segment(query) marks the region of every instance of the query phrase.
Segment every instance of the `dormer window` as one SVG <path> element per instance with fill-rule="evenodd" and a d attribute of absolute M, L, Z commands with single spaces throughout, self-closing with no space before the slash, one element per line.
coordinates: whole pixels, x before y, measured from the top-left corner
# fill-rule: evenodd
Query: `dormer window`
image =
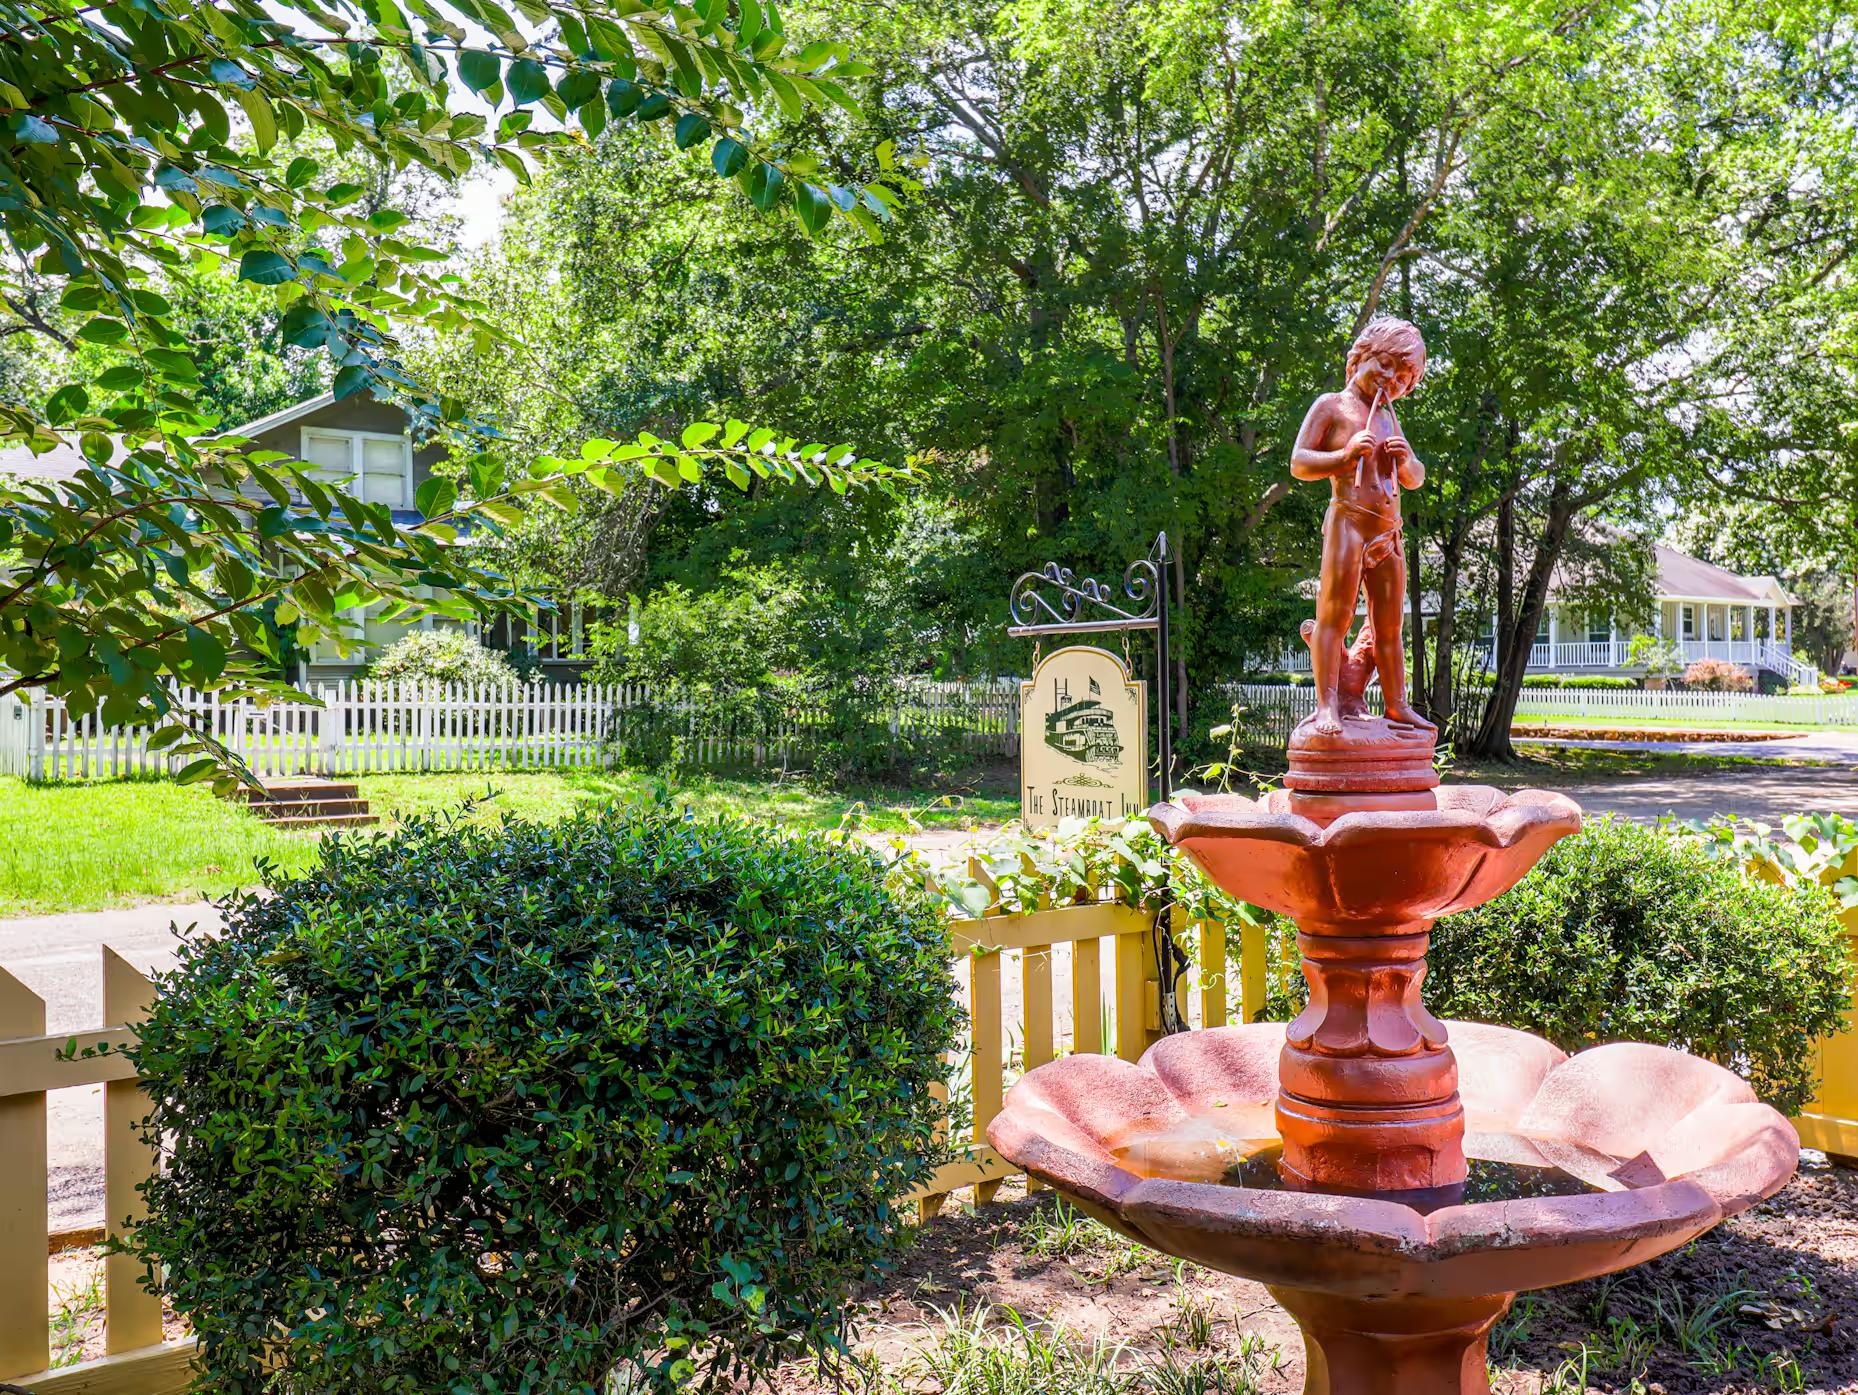
<path fill-rule="evenodd" d="M 405 435 L 306 427 L 301 430 L 300 457 L 312 466 L 315 479 L 333 481 L 352 478 L 351 491 L 366 501 L 403 509 L 412 507 L 414 493 L 411 443 Z"/>

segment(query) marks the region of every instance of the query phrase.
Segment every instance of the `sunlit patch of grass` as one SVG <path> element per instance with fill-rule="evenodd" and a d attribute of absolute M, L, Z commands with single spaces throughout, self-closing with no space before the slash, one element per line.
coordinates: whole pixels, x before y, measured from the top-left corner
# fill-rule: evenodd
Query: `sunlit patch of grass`
<path fill-rule="evenodd" d="M 310 864 L 320 832 L 283 832 L 200 786 L 181 787 L 160 779 L 31 783 L 0 777 L 0 915 L 16 916 L 208 897 L 258 881 L 257 862 L 271 861 L 293 872 Z M 615 800 L 670 798 L 703 816 L 726 812 L 797 828 L 905 832 L 913 826 L 960 828 L 975 822 L 999 822 L 1018 815 L 1013 795 L 993 786 L 948 797 L 936 790 L 857 787 L 823 789 L 793 781 L 697 777 L 679 783 L 639 772 L 594 770 L 366 775 L 352 779 L 387 827 L 411 815 L 445 812 L 476 801 L 470 817 L 486 821 L 514 816 L 548 823 Z"/>
<path fill-rule="evenodd" d="M 257 880 L 256 862 L 267 859 L 288 867 L 305 866 L 315 850 L 313 837 L 274 829 L 243 808 L 218 798 L 203 786 L 177 786 L 161 779 L 34 785 L 8 777 L 0 785 L 0 914 L 11 916 L 210 896 Z"/>

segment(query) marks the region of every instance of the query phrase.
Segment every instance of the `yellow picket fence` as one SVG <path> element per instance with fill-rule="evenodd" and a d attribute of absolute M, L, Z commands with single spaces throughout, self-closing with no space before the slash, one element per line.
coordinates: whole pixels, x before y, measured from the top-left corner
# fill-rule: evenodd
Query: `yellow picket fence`
<path fill-rule="evenodd" d="M 1020 914 L 991 914 L 951 925 L 951 952 L 966 968 L 971 1040 L 964 1073 L 971 1110 L 971 1137 L 959 1148 L 960 1156 L 940 1168 L 914 1195 L 924 1219 L 934 1214 L 952 1190 L 972 1185 L 978 1203 L 990 1201 L 1003 1181 L 1017 1172 L 986 1143 L 986 1128 L 1000 1110 L 1009 1080 L 1050 1060 L 1061 1051 L 1112 1053 L 1135 1061 L 1161 1033 L 1161 1004 L 1152 913 L 1117 903 L 1089 902 Z M 1204 920 L 1184 928 L 1197 942 L 1194 1003 L 1183 1005 L 1198 1026 L 1223 1026 L 1227 1017 L 1227 926 Z M 1244 1020 L 1254 1019 L 1265 1001 L 1266 945 L 1262 927 L 1241 926 L 1241 1001 Z M 1058 1028 L 1054 989 L 1060 968 L 1070 980 L 1069 1040 Z M 1005 988 L 1009 968 L 1016 969 L 1012 1011 Z M 1106 994 L 1105 958 L 1110 972 Z"/>
<path fill-rule="evenodd" d="M 83 1057 L 84 1050 L 123 1044 L 150 1006 L 154 989 L 148 978 L 108 948 L 102 950 L 102 1014 L 106 1025 L 74 1033 L 47 1034 L 45 1003 L 11 975 L 0 969 L 0 1382 L 24 1387 L 39 1395 L 167 1395 L 188 1389 L 193 1342 L 164 1342 L 161 1300 L 141 1287 L 141 1266 L 128 1256 L 111 1256 L 103 1262 L 105 1356 L 52 1370 L 51 1326 L 48 1308 L 50 1236 L 49 1223 L 47 1092 L 102 1084 L 105 1233 L 115 1237 L 142 1212 L 137 1186 L 159 1166 L 156 1154 L 139 1139 L 137 1124 L 147 1113 L 147 1104 L 128 1059 L 115 1053 Z"/>
<path fill-rule="evenodd" d="M 1795 1122 L 1804 1146 L 1822 1150 L 1844 1166 L 1858 1167 L 1858 1002 L 1848 1009 L 1846 1030 L 1816 1043 L 1819 1090 Z M 1851 967 L 1850 980 L 1858 992 L 1858 906 L 1841 911 L 1840 919 L 1846 930 Z M 1858 876 L 1858 852 L 1853 852 L 1841 865 L 1823 870 L 1820 881 L 1829 886 L 1846 876 Z"/>

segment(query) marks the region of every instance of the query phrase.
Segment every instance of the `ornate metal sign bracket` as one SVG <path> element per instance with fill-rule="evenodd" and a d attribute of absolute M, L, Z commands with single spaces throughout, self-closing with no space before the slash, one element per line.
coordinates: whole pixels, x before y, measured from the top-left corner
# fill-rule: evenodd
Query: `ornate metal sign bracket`
<path fill-rule="evenodd" d="M 1088 576 L 1079 581 L 1072 570 L 1052 561 L 1039 571 L 1023 573 L 1014 584 L 1009 597 L 1009 636 L 1036 637 L 1106 632 L 1153 631 L 1157 636 L 1158 782 L 1161 801 L 1171 798 L 1173 711 L 1171 697 L 1168 576 L 1171 559 L 1166 532 L 1160 533 L 1150 554 L 1127 565 L 1120 589 Z"/>

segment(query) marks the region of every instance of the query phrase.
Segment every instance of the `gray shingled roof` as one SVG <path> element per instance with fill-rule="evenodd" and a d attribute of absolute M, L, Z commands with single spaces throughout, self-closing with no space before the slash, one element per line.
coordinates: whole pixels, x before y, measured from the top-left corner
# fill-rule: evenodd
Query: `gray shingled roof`
<path fill-rule="evenodd" d="M 36 455 L 24 445 L 0 446 L 0 474 L 19 480 L 34 480 L 55 481 L 69 478 L 77 474 L 84 464 L 84 457 L 75 445 L 61 445 L 42 455 Z"/>
<path fill-rule="evenodd" d="M 1758 602 L 1764 603 L 1777 599 L 1777 592 L 1785 593 L 1774 578 L 1743 576 L 1661 545 L 1654 548 L 1656 567 L 1655 590 L 1661 595 Z"/>

